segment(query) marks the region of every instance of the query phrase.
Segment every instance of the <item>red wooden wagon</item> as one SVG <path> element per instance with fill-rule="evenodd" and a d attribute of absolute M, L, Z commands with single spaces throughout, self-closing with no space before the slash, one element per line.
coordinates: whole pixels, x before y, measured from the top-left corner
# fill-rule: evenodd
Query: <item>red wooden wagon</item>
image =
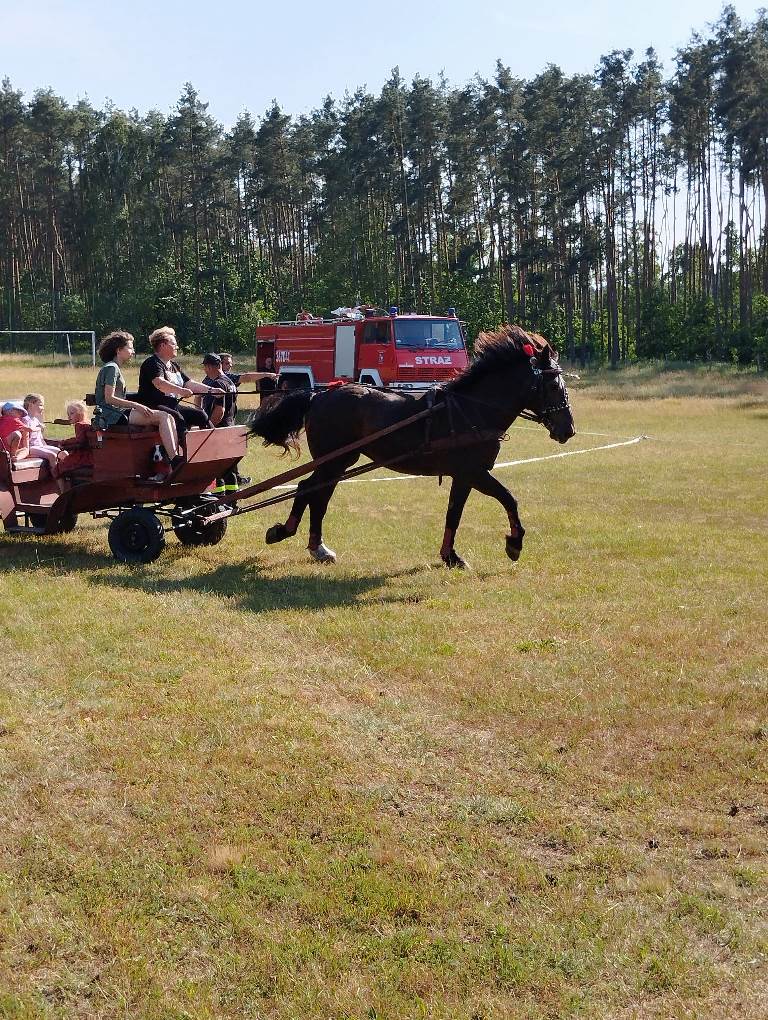
<path fill-rule="evenodd" d="M 65 478 L 66 490 L 62 493 L 44 461 L 29 459 L 12 462 L 9 453 L 0 446 L 0 518 L 7 532 L 19 534 L 56 534 L 74 530 L 80 512 L 111 519 L 108 538 L 114 558 L 127 563 L 147 563 L 157 558 L 164 548 L 166 532 L 173 531 L 184 545 L 212 545 L 222 541 L 228 522 L 220 513 L 219 500 L 211 491 L 216 479 L 237 465 L 246 452 L 246 428 L 242 425 L 210 430 L 190 430 L 186 436 L 186 461 L 166 482 L 149 481 L 156 469 L 151 456 L 161 437 L 155 430 L 128 428 L 103 432 L 92 429 L 89 435 L 94 467 L 77 469 L 71 478 Z M 204 521 L 215 512 L 218 518 L 206 526 Z"/>

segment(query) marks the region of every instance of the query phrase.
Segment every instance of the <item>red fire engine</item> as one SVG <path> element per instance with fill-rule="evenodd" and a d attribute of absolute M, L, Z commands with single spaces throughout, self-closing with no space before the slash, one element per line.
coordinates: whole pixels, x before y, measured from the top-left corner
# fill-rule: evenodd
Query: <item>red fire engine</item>
<path fill-rule="evenodd" d="M 335 380 L 356 381 L 370 385 L 404 389 L 422 389 L 452 377 L 468 366 L 464 329 L 453 308 L 444 316 L 401 314 L 395 306 L 387 313 L 376 309 L 346 310 L 336 318 L 324 319 L 301 313 L 295 322 L 279 322 L 257 326 L 257 366 L 259 370 L 273 370 L 279 373 L 279 386 L 290 388 L 321 388 Z"/>

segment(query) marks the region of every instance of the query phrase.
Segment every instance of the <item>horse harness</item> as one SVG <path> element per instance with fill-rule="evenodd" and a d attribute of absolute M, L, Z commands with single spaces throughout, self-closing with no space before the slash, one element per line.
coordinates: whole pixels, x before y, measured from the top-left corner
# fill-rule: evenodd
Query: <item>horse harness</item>
<path fill-rule="evenodd" d="M 425 424 L 425 440 L 420 446 L 383 460 L 374 460 L 369 463 L 350 468 L 334 479 L 333 484 L 362 475 L 376 469 L 390 466 L 400 461 L 442 448 L 448 449 L 501 438 L 499 430 L 481 430 L 470 422 L 470 433 L 456 433 L 453 424 L 454 396 L 443 391 L 443 396 L 452 398 L 442 403 L 435 403 L 435 397 L 439 391 L 436 387 L 430 393 L 427 408 L 416 413 L 403 420 L 312 460 L 266 480 L 237 491 L 237 508 L 231 507 L 235 501 L 230 494 L 220 499 L 220 504 L 229 508 L 207 516 L 206 521 L 210 523 L 230 515 L 248 513 L 295 497 L 296 489 L 269 497 L 247 506 L 240 506 L 241 499 L 252 497 L 311 473 L 319 467 L 354 451 L 358 451 L 384 437 L 423 420 Z M 431 440 L 431 419 L 444 408 L 448 409 L 451 433 L 437 440 Z M 332 481 L 324 480 L 304 489 L 304 494 L 327 487 Z"/>
<path fill-rule="evenodd" d="M 423 445 L 413 453 L 430 453 L 436 450 L 453 449 L 478 443 L 502 439 L 503 432 L 498 429 L 480 428 L 470 417 L 461 403 L 462 398 L 438 385 L 427 391 L 427 409 L 432 412 L 425 420 Z M 436 414 L 444 409 L 447 414 L 448 420 L 448 434 L 436 440 L 431 439 L 432 423 Z M 456 423 L 458 417 L 466 427 L 457 429 Z"/>
<path fill-rule="evenodd" d="M 503 436 L 503 430 L 482 428 L 472 421 L 463 403 L 467 402 L 498 410 L 503 409 L 498 405 L 436 386 L 428 391 L 427 408 L 403 420 L 282 474 L 239 491 L 238 500 L 258 494 L 312 472 L 319 466 L 369 445 L 377 440 L 423 420 L 424 424 L 424 440 L 421 446 L 384 460 L 378 460 L 349 469 L 333 480 L 333 484 L 406 459 L 432 452 L 500 440 Z M 547 405 L 537 414 L 522 410 L 518 416 L 547 426 L 547 419 L 558 411 L 569 409 L 567 397 L 558 404 Z M 286 493 L 269 497 L 249 506 L 238 506 L 234 513 L 247 513 L 295 497 L 296 489 Z M 431 435 L 434 416 L 442 410 L 447 411 L 449 427 L 448 435 L 433 440 Z M 532 356 L 531 361 L 538 392 L 544 397 L 544 375 L 562 375 L 560 367 L 544 369 L 535 364 L 536 359 Z M 323 481 L 303 490 L 305 494 L 325 487 L 331 482 Z M 229 509 L 207 517 L 209 523 L 234 512 Z M 467 430 L 455 428 L 457 416 L 466 424 Z M 222 505 L 233 501 L 224 499 Z"/>

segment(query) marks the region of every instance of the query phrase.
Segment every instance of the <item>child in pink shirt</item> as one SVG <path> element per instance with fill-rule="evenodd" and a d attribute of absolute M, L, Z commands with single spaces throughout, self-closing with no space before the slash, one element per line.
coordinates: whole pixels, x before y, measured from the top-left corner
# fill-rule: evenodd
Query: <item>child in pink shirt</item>
<path fill-rule="evenodd" d="M 25 408 L 21 402 L 16 400 L 10 400 L 3 403 L 0 415 L 0 445 L 9 452 L 13 460 L 20 460 L 28 456 L 28 438 L 31 431 L 26 424 Z"/>
<path fill-rule="evenodd" d="M 29 441 L 29 456 L 43 459 L 47 461 L 54 476 L 57 463 L 60 458 L 66 457 L 66 451 L 62 451 L 56 446 L 51 445 L 45 440 L 44 433 L 43 413 L 45 408 L 44 399 L 40 394 L 30 393 L 24 399 L 23 403 L 27 413 L 24 423 L 30 428 Z"/>

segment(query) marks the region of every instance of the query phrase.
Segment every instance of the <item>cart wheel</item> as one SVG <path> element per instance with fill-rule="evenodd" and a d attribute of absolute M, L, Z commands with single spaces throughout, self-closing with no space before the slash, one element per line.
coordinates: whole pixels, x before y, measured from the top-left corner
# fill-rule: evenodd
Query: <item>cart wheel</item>
<path fill-rule="evenodd" d="M 161 521 L 153 512 L 143 507 L 134 507 L 120 513 L 111 523 L 108 533 L 109 546 L 114 556 L 118 561 L 129 564 L 150 563 L 159 557 L 165 545 L 165 537 Z"/>
<path fill-rule="evenodd" d="M 219 506 L 218 501 L 211 501 L 210 505 L 203 505 L 194 513 L 181 516 L 178 512 L 189 509 L 189 504 L 177 504 L 177 513 L 172 518 L 173 529 L 179 541 L 186 546 L 210 546 L 218 544 L 224 538 L 227 528 L 227 518 L 216 521 L 209 525 L 203 524 L 203 519 L 210 514 L 218 512 Z"/>
<path fill-rule="evenodd" d="M 70 510 L 62 516 L 57 527 L 53 530 L 46 533 L 52 535 L 69 533 L 75 529 L 78 519 L 78 514 Z M 37 514 L 30 514 L 30 520 L 34 527 L 46 527 L 48 519 L 47 515 Z"/>
<path fill-rule="evenodd" d="M 78 520 L 78 514 L 71 510 L 63 515 L 56 530 L 57 534 L 67 533 L 71 532 L 76 528 Z"/>

